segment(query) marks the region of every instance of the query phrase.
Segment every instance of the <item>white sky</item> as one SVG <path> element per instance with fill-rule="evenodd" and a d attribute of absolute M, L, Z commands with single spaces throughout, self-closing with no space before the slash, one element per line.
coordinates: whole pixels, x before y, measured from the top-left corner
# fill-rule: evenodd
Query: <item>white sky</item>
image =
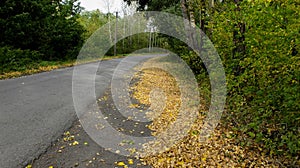
<path fill-rule="evenodd" d="M 89 11 L 98 9 L 102 12 L 105 13 L 109 12 L 107 10 L 107 6 L 105 2 L 108 1 L 110 2 L 111 6 L 110 12 L 121 11 L 122 9 L 122 1 L 124 0 L 80 0 L 81 4 L 81 6 L 85 8 L 85 10 Z"/>

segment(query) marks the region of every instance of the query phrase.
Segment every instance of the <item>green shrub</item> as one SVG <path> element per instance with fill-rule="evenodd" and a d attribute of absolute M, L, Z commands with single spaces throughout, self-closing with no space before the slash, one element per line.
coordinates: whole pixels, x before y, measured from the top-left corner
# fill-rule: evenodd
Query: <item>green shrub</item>
<path fill-rule="evenodd" d="M 0 62 L 1 66 L 0 69 L 0 74 L 2 74 L 6 72 L 15 71 L 23 71 L 27 69 L 36 67 L 42 56 L 39 52 L 35 51 L 25 50 L 17 49 L 13 49 L 10 47 L 6 47 L 0 47 Z"/>
<path fill-rule="evenodd" d="M 250 3 L 246 1 L 241 4 L 241 11 L 234 11 L 234 4 L 225 3 L 221 12 L 215 12 L 214 20 L 208 26 L 213 32 L 212 40 L 221 56 L 226 69 L 228 88 L 228 97 L 227 107 L 229 112 L 226 117 L 245 135 L 249 135 L 247 141 L 254 140 L 265 145 L 270 152 L 280 154 L 282 153 L 296 155 L 300 153 L 300 65 L 299 10 L 299 5 L 292 1 L 280 1 L 269 3 L 262 2 Z M 245 39 L 243 43 L 246 47 L 246 53 L 237 57 L 232 57 L 232 52 L 234 48 L 233 37 L 232 33 L 238 23 L 246 23 Z M 240 73 L 235 73 L 236 67 L 239 67 Z"/>

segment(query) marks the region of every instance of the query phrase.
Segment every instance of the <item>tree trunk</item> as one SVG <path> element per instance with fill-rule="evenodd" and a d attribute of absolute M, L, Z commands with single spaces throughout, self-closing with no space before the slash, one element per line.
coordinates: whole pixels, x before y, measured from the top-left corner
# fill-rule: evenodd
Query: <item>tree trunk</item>
<path fill-rule="evenodd" d="M 187 41 L 190 47 L 191 46 L 193 48 L 197 47 L 196 46 L 195 44 L 193 35 L 192 30 L 193 27 L 191 26 L 195 26 L 195 23 L 194 14 L 188 10 L 187 5 L 188 5 L 186 0 L 181 0 L 181 4 L 182 14 L 184 19 L 184 23 L 185 29 L 187 36 Z M 190 22 L 187 25 L 186 21 Z M 193 22 L 192 24 L 191 17 L 192 17 Z"/>
<path fill-rule="evenodd" d="M 237 24 L 236 23 L 233 32 L 233 39 L 234 47 L 232 52 L 232 56 L 233 60 L 239 60 L 243 59 L 246 53 L 246 46 L 244 43 L 245 39 L 246 25 L 242 20 L 239 20 Z M 235 75 L 240 75 L 242 72 L 242 67 L 238 65 L 239 66 L 234 67 Z M 240 3 L 243 0 L 236 0 L 234 1 L 237 7 L 236 6 L 236 10 L 239 14 L 240 10 L 241 12 Z"/>
<path fill-rule="evenodd" d="M 118 12 L 116 12 L 116 17 L 115 30 L 115 37 L 114 44 L 115 42 L 114 47 L 114 56 L 118 55 L 117 54 L 117 34 L 118 26 L 117 28 L 118 24 Z"/>

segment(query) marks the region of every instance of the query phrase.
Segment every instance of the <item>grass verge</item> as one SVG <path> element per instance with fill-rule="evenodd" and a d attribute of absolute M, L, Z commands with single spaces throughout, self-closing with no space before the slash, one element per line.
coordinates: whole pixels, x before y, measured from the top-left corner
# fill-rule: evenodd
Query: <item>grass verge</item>
<path fill-rule="evenodd" d="M 22 68 L 24 69 L 18 68 L 19 70 L 10 71 L 8 72 L 4 72 L 1 74 L 0 75 L 0 80 L 12 78 L 16 78 L 21 76 L 35 74 L 37 73 L 50 71 L 61 68 L 70 67 L 71 67 L 78 64 L 82 64 L 94 62 L 102 60 L 107 60 L 121 58 L 125 57 L 125 55 L 122 55 L 118 56 L 105 56 L 104 58 L 98 59 L 92 58 L 94 59 L 85 59 L 87 60 L 77 62 L 76 60 L 58 61 L 44 61 L 38 62 L 33 65 L 27 65 L 29 66 Z"/>

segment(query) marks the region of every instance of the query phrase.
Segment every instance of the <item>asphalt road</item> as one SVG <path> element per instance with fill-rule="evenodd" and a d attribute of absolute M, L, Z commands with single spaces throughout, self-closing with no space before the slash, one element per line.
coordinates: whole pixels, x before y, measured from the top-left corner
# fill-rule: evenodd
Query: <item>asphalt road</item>
<path fill-rule="evenodd" d="M 76 120 L 76 115 L 73 103 L 72 92 L 72 82 L 73 68 L 65 68 L 52 71 L 23 77 L 19 78 L 0 81 L 0 132 L 0 168 L 7 168 L 22 167 L 30 162 L 46 151 L 49 146 L 66 130 L 71 127 L 72 123 Z M 109 86 L 111 78 L 115 68 L 123 59 L 115 59 L 101 62 L 101 70 L 98 71 L 95 79 L 99 85 L 96 88 L 96 95 L 99 96 L 104 93 L 105 89 Z M 91 63 L 89 64 L 80 65 L 84 73 L 79 74 L 84 78 L 92 73 L 89 71 L 100 63 Z M 143 61 L 153 56 L 131 56 L 129 60 Z"/>

